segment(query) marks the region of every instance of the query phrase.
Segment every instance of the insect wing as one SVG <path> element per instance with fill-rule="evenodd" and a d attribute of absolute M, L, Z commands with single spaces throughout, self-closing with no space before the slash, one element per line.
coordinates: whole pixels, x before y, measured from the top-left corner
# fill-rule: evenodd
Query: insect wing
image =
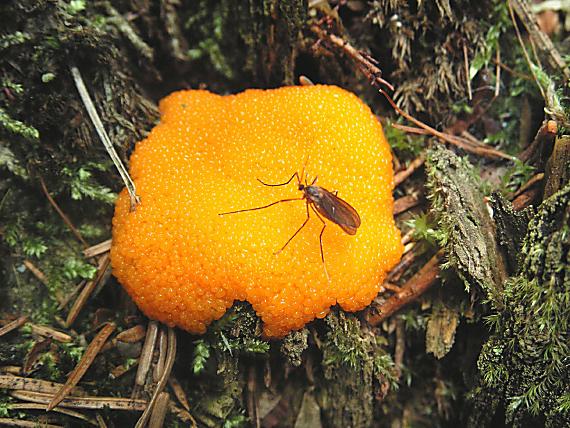
<path fill-rule="evenodd" d="M 320 215 L 337 224 L 348 234 L 352 235 L 356 234 L 357 230 L 361 223 L 361 220 L 356 210 L 348 203 L 325 189 L 321 188 L 322 192 L 319 199 L 313 199 L 314 206 Z"/>

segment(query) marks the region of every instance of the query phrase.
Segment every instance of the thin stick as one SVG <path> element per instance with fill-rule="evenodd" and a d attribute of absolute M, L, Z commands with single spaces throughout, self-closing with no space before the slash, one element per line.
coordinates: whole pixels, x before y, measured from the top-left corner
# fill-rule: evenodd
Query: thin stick
<path fill-rule="evenodd" d="M 496 52 L 496 79 L 494 95 L 495 98 L 499 96 L 500 91 L 501 71 L 500 62 L 501 64 L 500 47 L 499 43 L 497 43 Z"/>
<path fill-rule="evenodd" d="M 65 384 L 54 396 L 48 405 L 46 410 L 49 411 L 58 405 L 71 391 L 77 384 L 90 366 L 110 335 L 115 330 L 116 326 L 113 322 L 104 326 L 92 341 L 79 362 L 69 376 Z"/>
<path fill-rule="evenodd" d="M 515 157 L 514 157 L 491 148 L 481 147 L 473 147 L 471 144 L 467 143 L 460 138 L 443 133 L 418 120 L 400 108 L 388 94 L 382 89 L 378 89 L 381 94 L 384 95 L 393 108 L 401 115 L 419 127 L 426 130 L 431 134 L 448 143 L 478 155 L 503 158 L 514 161 Z"/>
<path fill-rule="evenodd" d="M 20 327 L 26 323 L 28 319 L 28 317 L 26 316 L 22 316 L 7 324 L 0 328 L 0 337 L 1 337 L 10 332 Z"/>
<path fill-rule="evenodd" d="M 168 347 L 167 356 L 164 369 L 161 377 L 146 408 L 134 428 L 141 428 L 145 426 L 149 418 L 159 396 L 163 391 L 166 385 L 172 369 L 176 355 L 176 333 L 174 329 L 169 327 L 168 330 Z"/>
<path fill-rule="evenodd" d="M 126 398 L 87 396 L 80 397 L 68 396 L 59 403 L 57 407 L 92 409 L 102 409 L 136 411 L 143 411 L 147 404 L 147 401 Z M 19 391 L 12 391 L 10 395 L 20 400 L 25 401 L 48 404 L 53 395 L 44 393 L 25 391 L 21 390 Z"/>
<path fill-rule="evenodd" d="M 146 337 L 141 353 L 139 360 L 139 365 L 136 376 L 135 380 L 135 384 L 141 387 L 145 384 L 147 374 L 150 368 L 152 361 L 152 357 L 155 346 L 158 330 L 158 323 L 155 321 L 149 321 L 146 331 Z"/>
<path fill-rule="evenodd" d="M 117 169 L 130 195 L 131 211 L 135 209 L 140 202 L 140 200 L 136 193 L 135 185 L 128 172 L 117 153 L 104 127 L 93 102 L 88 92 L 78 67 L 72 66 L 70 69 L 72 75 L 77 89 L 95 129 L 100 139 Z"/>
<path fill-rule="evenodd" d="M 109 251 L 111 247 L 112 242 L 111 238 L 107 240 L 102 242 L 85 249 L 83 253 L 86 258 L 90 258 L 104 253 Z"/>
<path fill-rule="evenodd" d="M 109 254 L 104 254 L 99 261 L 97 276 L 92 280 L 88 282 L 82 290 L 70 309 L 65 323 L 67 327 L 71 326 L 74 323 L 82 309 L 84 307 L 96 286 L 100 283 L 108 270 L 110 265 L 110 259 Z"/>
<path fill-rule="evenodd" d="M 464 63 L 466 78 L 468 94 L 468 98 L 471 102 L 472 96 L 471 79 L 469 71 L 469 66 L 468 53 L 467 46 L 465 40 L 463 40 L 463 49 Z"/>
<path fill-rule="evenodd" d="M 382 304 L 376 307 L 378 313 L 369 317 L 368 320 L 372 326 L 376 326 L 404 306 L 414 300 L 430 288 L 436 281 L 439 276 L 439 261 L 443 253 L 439 252 L 429 260 L 427 264 L 420 269 L 402 288 L 401 292 L 392 296 Z"/>
<path fill-rule="evenodd" d="M 524 56 L 526 61 L 528 65 L 534 80 L 540 91 L 543 99 L 547 99 L 544 91 L 542 87 L 539 83 L 536 74 L 533 69 L 533 64 L 527 51 L 522 38 L 520 31 L 516 22 L 516 20 L 510 0 L 508 0 L 507 4 L 512 22 L 520 45 L 523 51 Z"/>
<path fill-rule="evenodd" d="M 50 194 L 45 183 L 45 182 L 41 176 L 39 176 L 40 184 L 45 195 L 50 203 L 76 238 L 82 243 L 85 248 L 89 247 L 89 245 L 83 238 L 77 229 L 72 223 L 65 213 L 61 209 Z"/>

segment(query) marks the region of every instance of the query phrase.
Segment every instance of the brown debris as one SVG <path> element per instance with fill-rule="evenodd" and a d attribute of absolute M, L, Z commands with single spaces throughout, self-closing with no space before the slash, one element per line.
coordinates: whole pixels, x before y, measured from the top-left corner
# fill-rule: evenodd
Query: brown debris
<path fill-rule="evenodd" d="M 393 211 L 394 217 L 408 210 L 421 204 L 421 199 L 416 197 L 412 195 L 406 195 L 394 201 L 394 206 Z"/>
<path fill-rule="evenodd" d="M 86 258 L 90 258 L 103 254 L 111 250 L 112 240 L 110 239 L 107 240 L 90 247 L 85 249 L 83 253 Z"/>
<path fill-rule="evenodd" d="M 398 172 L 394 175 L 394 187 L 396 187 L 403 183 L 406 179 L 410 177 L 413 173 L 425 163 L 425 154 L 422 154 L 412 161 L 410 163 L 405 169 Z"/>
<path fill-rule="evenodd" d="M 33 264 L 30 260 L 27 259 L 23 261 L 24 266 L 43 284 L 48 287 L 48 280 L 45 274 Z"/>
<path fill-rule="evenodd" d="M 566 135 L 556 138 L 552 154 L 549 159 L 546 166 L 545 176 L 544 199 L 548 198 L 554 194 L 568 183 L 570 179 L 570 136 Z"/>
<path fill-rule="evenodd" d="M 22 316 L 8 323 L 0 328 L 0 337 L 1 337 L 20 327 L 26 323 L 28 319 L 28 317 L 26 316 Z"/>
<path fill-rule="evenodd" d="M 147 402 L 142 400 L 127 398 L 88 396 L 79 397 L 67 396 L 58 405 L 58 407 L 89 409 L 103 409 L 107 408 L 111 410 L 136 411 L 142 411 L 147 407 Z M 47 404 L 52 400 L 53 395 L 44 393 L 25 391 L 12 391 L 11 396 L 20 400 L 24 401 Z"/>
<path fill-rule="evenodd" d="M 190 405 L 186 394 L 184 390 L 177 379 L 173 376 L 171 376 L 168 381 L 169 384 L 173 391 L 175 396 L 179 402 L 186 411 L 190 411 Z"/>
<path fill-rule="evenodd" d="M 74 339 L 69 335 L 67 334 L 47 326 L 42 326 L 30 323 L 30 326 L 33 334 L 45 337 L 51 338 L 56 341 L 63 343 L 67 343 L 72 341 Z"/>
<path fill-rule="evenodd" d="M 91 365 L 106 341 L 115 329 L 116 325 L 113 323 L 109 323 L 103 327 L 89 345 L 81 359 L 69 376 L 65 384 L 52 399 L 49 403 L 47 410 L 49 411 L 59 404 L 69 393 L 80 380 Z"/>
<path fill-rule="evenodd" d="M 9 427 L 37 428 L 39 425 L 43 428 L 64 428 L 63 426 L 43 423 L 36 421 L 27 421 L 19 419 L 7 418 L 0 418 L 0 426 Z"/>
<path fill-rule="evenodd" d="M 162 427 L 168 410 L 169 396 L 168 392 L 161 392 L 158 396 L 148 423 L 148 428 L 160 428 Z"/>
<path fill-rule="evenodd" d="M 79 419 L 90 424 L 94 426 L 98 426 L 97 421 L 79 412 L 67 409 L 61 408 L 56 407 L 53 411 L 69 416 Z M 35 403 L 9 403 L 9 410 L 35 410 L 46 411 L 47 406 L 43 404 Z M 42 427 L 45 425 L 41 425 Z"/>
<path fill-rule="evenodd" d="M 89 247 L 89 245 L 83 238 L 76 227 L 72 223 L 70 219 L 67 216 L 61 209 L 50 194 L 44 181 L 41 175 L 39 178 L 42 189 L 46 197 L 52 206 L 62 219 L 76 238 L 81 242 L 84 247 Z"/>
<path fill-rule="evenodd" d="M 169 327 L 168 330 L 168 349 L 164 369 L 160 379 L 157 384 L 152 396 L 146 408 L 134 428 L 141 428 L 145 426 L 157 401 L 159 395 L 163 392 L 173 367 L 176 356 L 176 333 L 174 329 Z"/>
<path fill-rule="evenodd" d="M 431 287 L 438 279 L 440 271 L 439 264 L 442 255 L 441 251 L 434 256 L 409 280 L 401 287 L 402 291 L 398 294 L 393 295 L 384 302 L 374 306 L 375 314 L 368 316 L 368 322 L 373 326 L 377 325 L 407 304 L 413 301 Z"/>
<path fill-rule="evenodd" d="M 66 321 L 66 325 L 69 327 L 74 323 L 95 288 L 102 280 L 105 274 L 110 274 L 110 259 L 109 254 L 105 254 L 100 258 L 96 278 L 88 282 L 84 287 L 72 306 L 68 314 Z"/>
<path fill-rule="evenodd" d="M 145 338 L 146 332 L 146 328 L 141 324 L 137 325 L 121 332 L 116 335 L 116 340 L 121 342 L 128 343 L 136 343 L 140 341 Z"/>
<path fill-rule="evenodd" d="M 158 331 L 158 323 L 155 321 L 149 321 L 146 331 L 146 338 L 139 359 L 139 364 L 135 380 L 135 386 L 143 387 L 146 382 L 146 377 L 151 365 Z"/>

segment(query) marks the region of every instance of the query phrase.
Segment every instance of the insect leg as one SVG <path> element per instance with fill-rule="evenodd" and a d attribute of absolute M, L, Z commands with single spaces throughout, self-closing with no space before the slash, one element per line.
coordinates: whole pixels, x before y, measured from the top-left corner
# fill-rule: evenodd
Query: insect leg
<path fill-rule="evenodd" d="M 307 202 L 306 205 L 307 213 L 307 217 L 304 222 L 301 226 L 289 239 L 283 246 L 283 247 L 274 253 L 276 255 L 283 251 L 287 245 L 291 242 L 296 235 L 300 232 L 310 219 L 309 208 L 309 202 Z"/>
<path fill-rule="evenodd" d="M 294 201 L 302 200 L 305 198 L 303 197 L 299 198 L 295 198 L 287 199 L 280 200 L 264 206 L 252 208 L 233 211 L 228 212 L 220 213 L 217 215 L 223 216 L 223 215 L 239 213 L 264 209 L 280 203 Z"/>
<path fill-rule="evenodd" d="M 297 181 L 300 182 L 300 180 L 298 172 L 295 172 L 290 178 L 290 179 L 283 183 L 275 184 L 270 184 L 266 183 L 259 179 L 256 180 L 258 181 L 265 186 L 272 187 L 283 186 L 288 184 L 292 181 L 294 177 L 297 177 Z"/>
<path fill-rule="evenodd" d="M 320 247 L 321 257 L 323 265 L 324 271 L 328 281 L 330 282 L 330 277 L 326 268 L 326 266 L 323 248 L 322 237 L 324 232 L 327 225 L 326 223 L 313 205 L 311 205 L 311 207 L 319 219 L 323 224 L 319 237 Z"/>

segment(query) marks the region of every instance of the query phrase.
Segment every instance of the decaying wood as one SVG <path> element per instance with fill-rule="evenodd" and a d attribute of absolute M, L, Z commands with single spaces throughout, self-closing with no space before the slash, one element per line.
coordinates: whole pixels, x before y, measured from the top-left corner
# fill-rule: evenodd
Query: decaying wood
<path fill-rule="evenodd" d="M 565 186 L 570 180 L 570 136 L 565 135 L 560 137 L 556 138 L 552 154 L 549 159 L 546 166 L 545 176 L 544 199 L 548 198 Z"/>
<path fill-rule="evenodd" d="M 116 327 L 115 323 L 109 323 L 102 328 L 89 345 L 81 359 L 69 376 L 64 386 L 54 395 L 53 399 L 49 402 L 47 410 L 49 411 L 59 404 L 70 392 L 73 388 L 80 380 L 88 369 L 103 346 Z"/>

